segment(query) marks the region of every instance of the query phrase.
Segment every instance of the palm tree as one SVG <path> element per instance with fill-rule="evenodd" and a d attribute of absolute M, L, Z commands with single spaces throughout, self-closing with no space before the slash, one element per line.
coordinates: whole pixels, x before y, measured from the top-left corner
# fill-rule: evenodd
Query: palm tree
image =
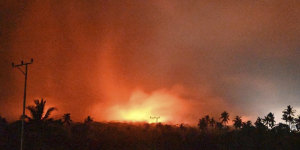
<path fill-rule="evenodd" d="M 274 114 L 270 112 L 266 117 L 265 115 L 265 119 L 264 117 L 263 121 L 265 125 L 271 127 L 269 128 L 273 128 L 275 125 L 275 119 Z"/>
<path fill-rule="evenodd" d="M 89 115 L 84 121 L 85 124 L 89 124 L 89 123 L 93 122 L 93 120 Z"/>
<path fill-rule="evenodd" d="M 234 125 L 234 126 L 236 129 L 241 128 L 242 124 L 242 120 L 240 116 L 236 116 L 234 120 L 233 119 Z"/>
<path fill-rule="evenodd" d="M 67 113 L 63 115 L 63 123 L 69 125 L 70 125 L 72 121 L 70 115 L 70 113 Z"/>
<path fill-rule="evenodd" d="M 222 113 L 221 112 L 221 117 L 220 117 L 222 125 L 223 124 L 225 124 L 225 127 L 229 120 L 229 113 L 225 111 Z"/>
<path fill-rule="evenodd" d="M 34 100 L 35 105 L 33 105 L 26 107 L 29 111 L 31 116 L 32 117 L 24 116 L 31 122 L 39 122 L 49 120 L 49 117 L 51 113 L 52 112 L 57 109 L 54 107 L 50 107 L 46 112 L 44 116 L 45 106 L 46 101 L 45 99 L 44 101 L 42 97 L 41 101 L 37 100 Z"/>
<path fill-rule="evenodd" d="M 254 123 L 256 128 L 262 129 L 266 129 L 267 127 L 264 125 L 263 120 L 264 119 L 262 119 L 259 117 L 258 117 L 255 123 Z"/>
<path fill-rule="evenodd" d="M 288 108 L 284 110 L 283 113 L 283 118 L 282 118 L 286 123 L 287 125 L 287 121 L 289 123 L 289 127 L 291 127 L 291 125 L 294 121 L 294 114 L 296 111 L 292 109 L 294 108 L 289 105 L 287 107 Z"/>

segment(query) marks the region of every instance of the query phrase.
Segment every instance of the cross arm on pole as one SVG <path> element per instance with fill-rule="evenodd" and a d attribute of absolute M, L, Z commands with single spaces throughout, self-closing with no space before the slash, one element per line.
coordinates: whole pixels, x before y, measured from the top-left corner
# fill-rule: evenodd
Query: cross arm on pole
<path fill-rule="evenodd" d="M 18 68 L 19 72 L 20 70 L 25 76 L 26 74 L 26 72 L 19 67 L 26 66 L 33 63 L 33 58 L 31 58 L 30 62 L 26 62 L 25 64 L 22 60 L 20 64 L 16 64 L 12 63 L 12 67 L 17 68 Z"/>

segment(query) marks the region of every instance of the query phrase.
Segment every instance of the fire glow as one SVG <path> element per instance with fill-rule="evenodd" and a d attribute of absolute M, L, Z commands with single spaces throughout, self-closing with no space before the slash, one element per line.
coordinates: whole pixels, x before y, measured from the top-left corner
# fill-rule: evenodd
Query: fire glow
<path fill-rule="evenodd" d="M 173 94 L 166 90 L 161 90 L 155 91 L 149 94 L 141 90 L 135 90 L 132 94 L 127 104 L 119 105 L 114 105 L 110 110 L 111 114 L 111 118 L 114 120 L 126 121 L 131 122 L 141 122 L 156 123 L 156 116 L 158 122 L 168 122 L 176 120 L 176 114 L 181 112 L 182 110 L 186 109 L 187 105 L 182 103 L 182 100 L 177 96 Z"/>

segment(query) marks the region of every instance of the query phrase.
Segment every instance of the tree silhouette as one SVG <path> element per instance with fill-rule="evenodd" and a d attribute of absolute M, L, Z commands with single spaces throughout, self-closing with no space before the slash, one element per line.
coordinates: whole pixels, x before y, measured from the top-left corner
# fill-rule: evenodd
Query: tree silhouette
<path fill-rule="evenodd" d="M 7 122 L 5 118 L 1 116 L 0 117 L 0 125 L 8 124 L 7 123 Z"/>
<path fill-rule="evenodd" d="M 242 124 L 242 128 L 245 129 L 249 129 L 253 127 L 252 123 L 249 119 L 247 122 L 243 122 Z"/>
<path fill-rule="evenodd" d="M 208 123 L 207 118 L 204 117 L 204 118 L 199 119 L 198 125 L 199 129 L 203 131 L 207 129 Z"/>
<path fill-rule="evenodd" d="M 180 126 L 179 126 L 181 130 L 185 130 L 186 128 L 183 123 L 180 124 Z M 147 124 L 148 125 L 148 124 Z M 149 126 L 148 127 L 149 127 Z"/>
<path fill-rule="evenodd" d="M 63 115 L 63 124 L 70 125 L 72 121 L 70 115 L 70 113 L 67 113 Z"/>
<path fill-rule="evenodd" d="M 279 123 L 278 125 L 273 128 L 272 127 L 272 131 L 274 131 L 278 134 L 282 134 L 280 135 L 284 134 L 288 134 L 290 132 L 290 128 L 287 124 Z"/>
<path fill-rule="evenodd" d="M 210 118 L 209 115 L 207 115 L 203 118 L 205 118 L 206 122 L 209 122 Z"/>
<path fill-rule="evenodd" d="M 93 122 L 93 120 L 89 115 L 84 121 L 85 124 L 89 124 L 89 123 Z"/>
<path fill-rule="evenodd" d="M 295 122 L 297 130 L 300 131 L 300 114 L 296 119 L 295 117 Z"/>
<path fill-rule="evenodd" d="M 238 129 L 242 127 L 242 120 L 240 116 L 236 116 L 234 120 L 233 119 L 234 124 L 233 124 L 236 129 Z"/>
<path fill-rule="evenodd" d="M 51 113 L 52 112 L 57 109 L 54 107 L 50 107 L 46 112 L 44 116 L 44 114 L 46 101 L 42 99 L 40 100 L 42 101 L 36 100 L 34 100 L 35 105 L 28 106 L 27 109 L 29 110 L 31 117 L 28 116 L 24 116 L 31 122 L 39 122 L 48 120 Z"/>
<path fill-rule="evenodd" d="M 284 113 L 282 116 L 282 121 L 283 119 L 286 123 L 287 125 L 288 118 L 287 114 Z"/>
<path fill-rule="evenodd" d="M 223 122 L 216 122 L 216 128 L 221 130 L 224 126 L 222 123 Z"/>
<path fill-rule="evenodd" d="M 273 113 L 267 113 L 264 119 L 258 117 L 255 123 L 255 129 L 252 125 L 251 121 L 245 121 L 240 124 L 242 120 L 240 116 L 236 116 L 232 117 L 232 126 L 239 130 L 228 130 L 220 120 L 216 122 L 211 116 L 206 115 L 199 119 L 199 127 L 184 125 L 153 124 L 143 123 L 103 122 L 96 123 L 92 122 L 93 119 L 89 116 L 85 117 L 85 121 L 72 124 L 72 122 L 70 127 L 63 126 L 62 123 L 69 124 L 66 122 L 71 122 L 71 115 L 67 113 L 61 117 L 61 122 L 56 123 L 57 120 L 50 121 L 49 116 L 46 123 L 35 124 L 31 123 L 26 124 L 25 140 L 24 144 L 27 149 L 106 149 L 112 149 L 116 150 L 123 149 L 125 145 L 127 149 L 217 149 L 267 149 L 287 149 L 291 150 L 295 149 L 299 149 L 299 142 L 300 132 L 295 131 L 291 132 L 289 126 L 284 123 L 275 124 Z M 20 127 L 21 120 L 1 126 L 1 116 L 0 118 L 0 149 L 18 149 L 18 144 L 19 140 L 18 136 Z M 300 116 L 296 116 L 295 124 L 300 125 Z M 213 123 L 214 129 L 210 128 Z M 264 126 L 265 122 L 268 126 Z M 296 129 L 300 130 L 300 126 Z"/>
<path fill-rule="evenodd" d="M 215 119 L 212 117 L 209 121 L 209 125 L 212 127 L 214 127 L 216 123 Z"/>
<path fill-rule="evenodd" d="M 264 125 L 263 120 L 264 119 L 262 119 L 259 117 L 258 117 L 255 123 L 254 123 L 256 128 L 262 129 L 266 129 L 267 127 Z"/>
<path fill-rule="evenodd" d="M 269 127 L 272 128 L 275 126 L 275 119 L 274 114 L 270 112 L 266 117 L 265 115 L 265 118 L 263 120 L 264 124 Z"/>
<path fill-rule="evenodd" d="M 292 108 L 289 104 L 286 109 L 283 111 L 283 117 L 282 118 L 285 122 L 286 120 L 286 125 L 288 121 L 289 125 L 290 128 L 292 123 L 293 125 L 294 120 L 294 116 L 295 110 L 293 110 L 293 106 Z"/>
<path fill-rule="evenodd" d="M 225 125 L 225 127 L 229 120 L 229 113 L 225 111 L 222 113 L 221 114 L 220 120 L 221 118 L 221 123 Z"/>
<path fill-rule="evenodd" d="M 6 119 L 0 115 L 0 147 L 1 147 L 0 149 L 5 149 L 5 144 L 8 142 L 7 139 L 8 141 L 7 128 L 8 125 Z"/>

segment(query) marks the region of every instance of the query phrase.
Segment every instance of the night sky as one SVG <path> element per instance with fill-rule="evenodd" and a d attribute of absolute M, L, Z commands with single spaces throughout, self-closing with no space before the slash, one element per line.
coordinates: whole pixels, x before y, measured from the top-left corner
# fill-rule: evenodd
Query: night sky
<path fill-rule="evenodd" d="M 15 0 L 6 1 L 0 0 L 0 115 L 12 121 L 21 117 L 24 77 L 17 69 L 12 68 L 11 62 L 20 63 L 21 60 L 28 61 L 34 57 L 34 63 L 29 66 L 27 101 L 30 106 L 35 98 L 43 98 L 47 100 L 47 107 L 54 106 L 59 110 L 52 114 L 54 118 L 60 118 L 62 114 L 70 112 L 74 121 L 81 121 L 90 114 L 96 121 L 138 121 L 149 120 L 149 116 L 160 116 L 162 122 L 175 123 L 195 123 L 201 117 L 207 114 L 217 117 L 224 109 L 232 115 L 241 115 L 246 119 L 254 120 L 258 116 L 263 116 L 270 112 L 275 113 L 276 121 L 280 120 L 283 110 L 287 105 L 291 105 L 297 110 L 296 115 L 300 114 L 300 0 L 249 0 L 245 1 L 231 0 L 222 1 L 216 0 L 172 0 L 160 1 L 122 0 L 118 1 L 96 0 L 46 0 L 42 1 L 32 0 L 25 1 Z"/>

